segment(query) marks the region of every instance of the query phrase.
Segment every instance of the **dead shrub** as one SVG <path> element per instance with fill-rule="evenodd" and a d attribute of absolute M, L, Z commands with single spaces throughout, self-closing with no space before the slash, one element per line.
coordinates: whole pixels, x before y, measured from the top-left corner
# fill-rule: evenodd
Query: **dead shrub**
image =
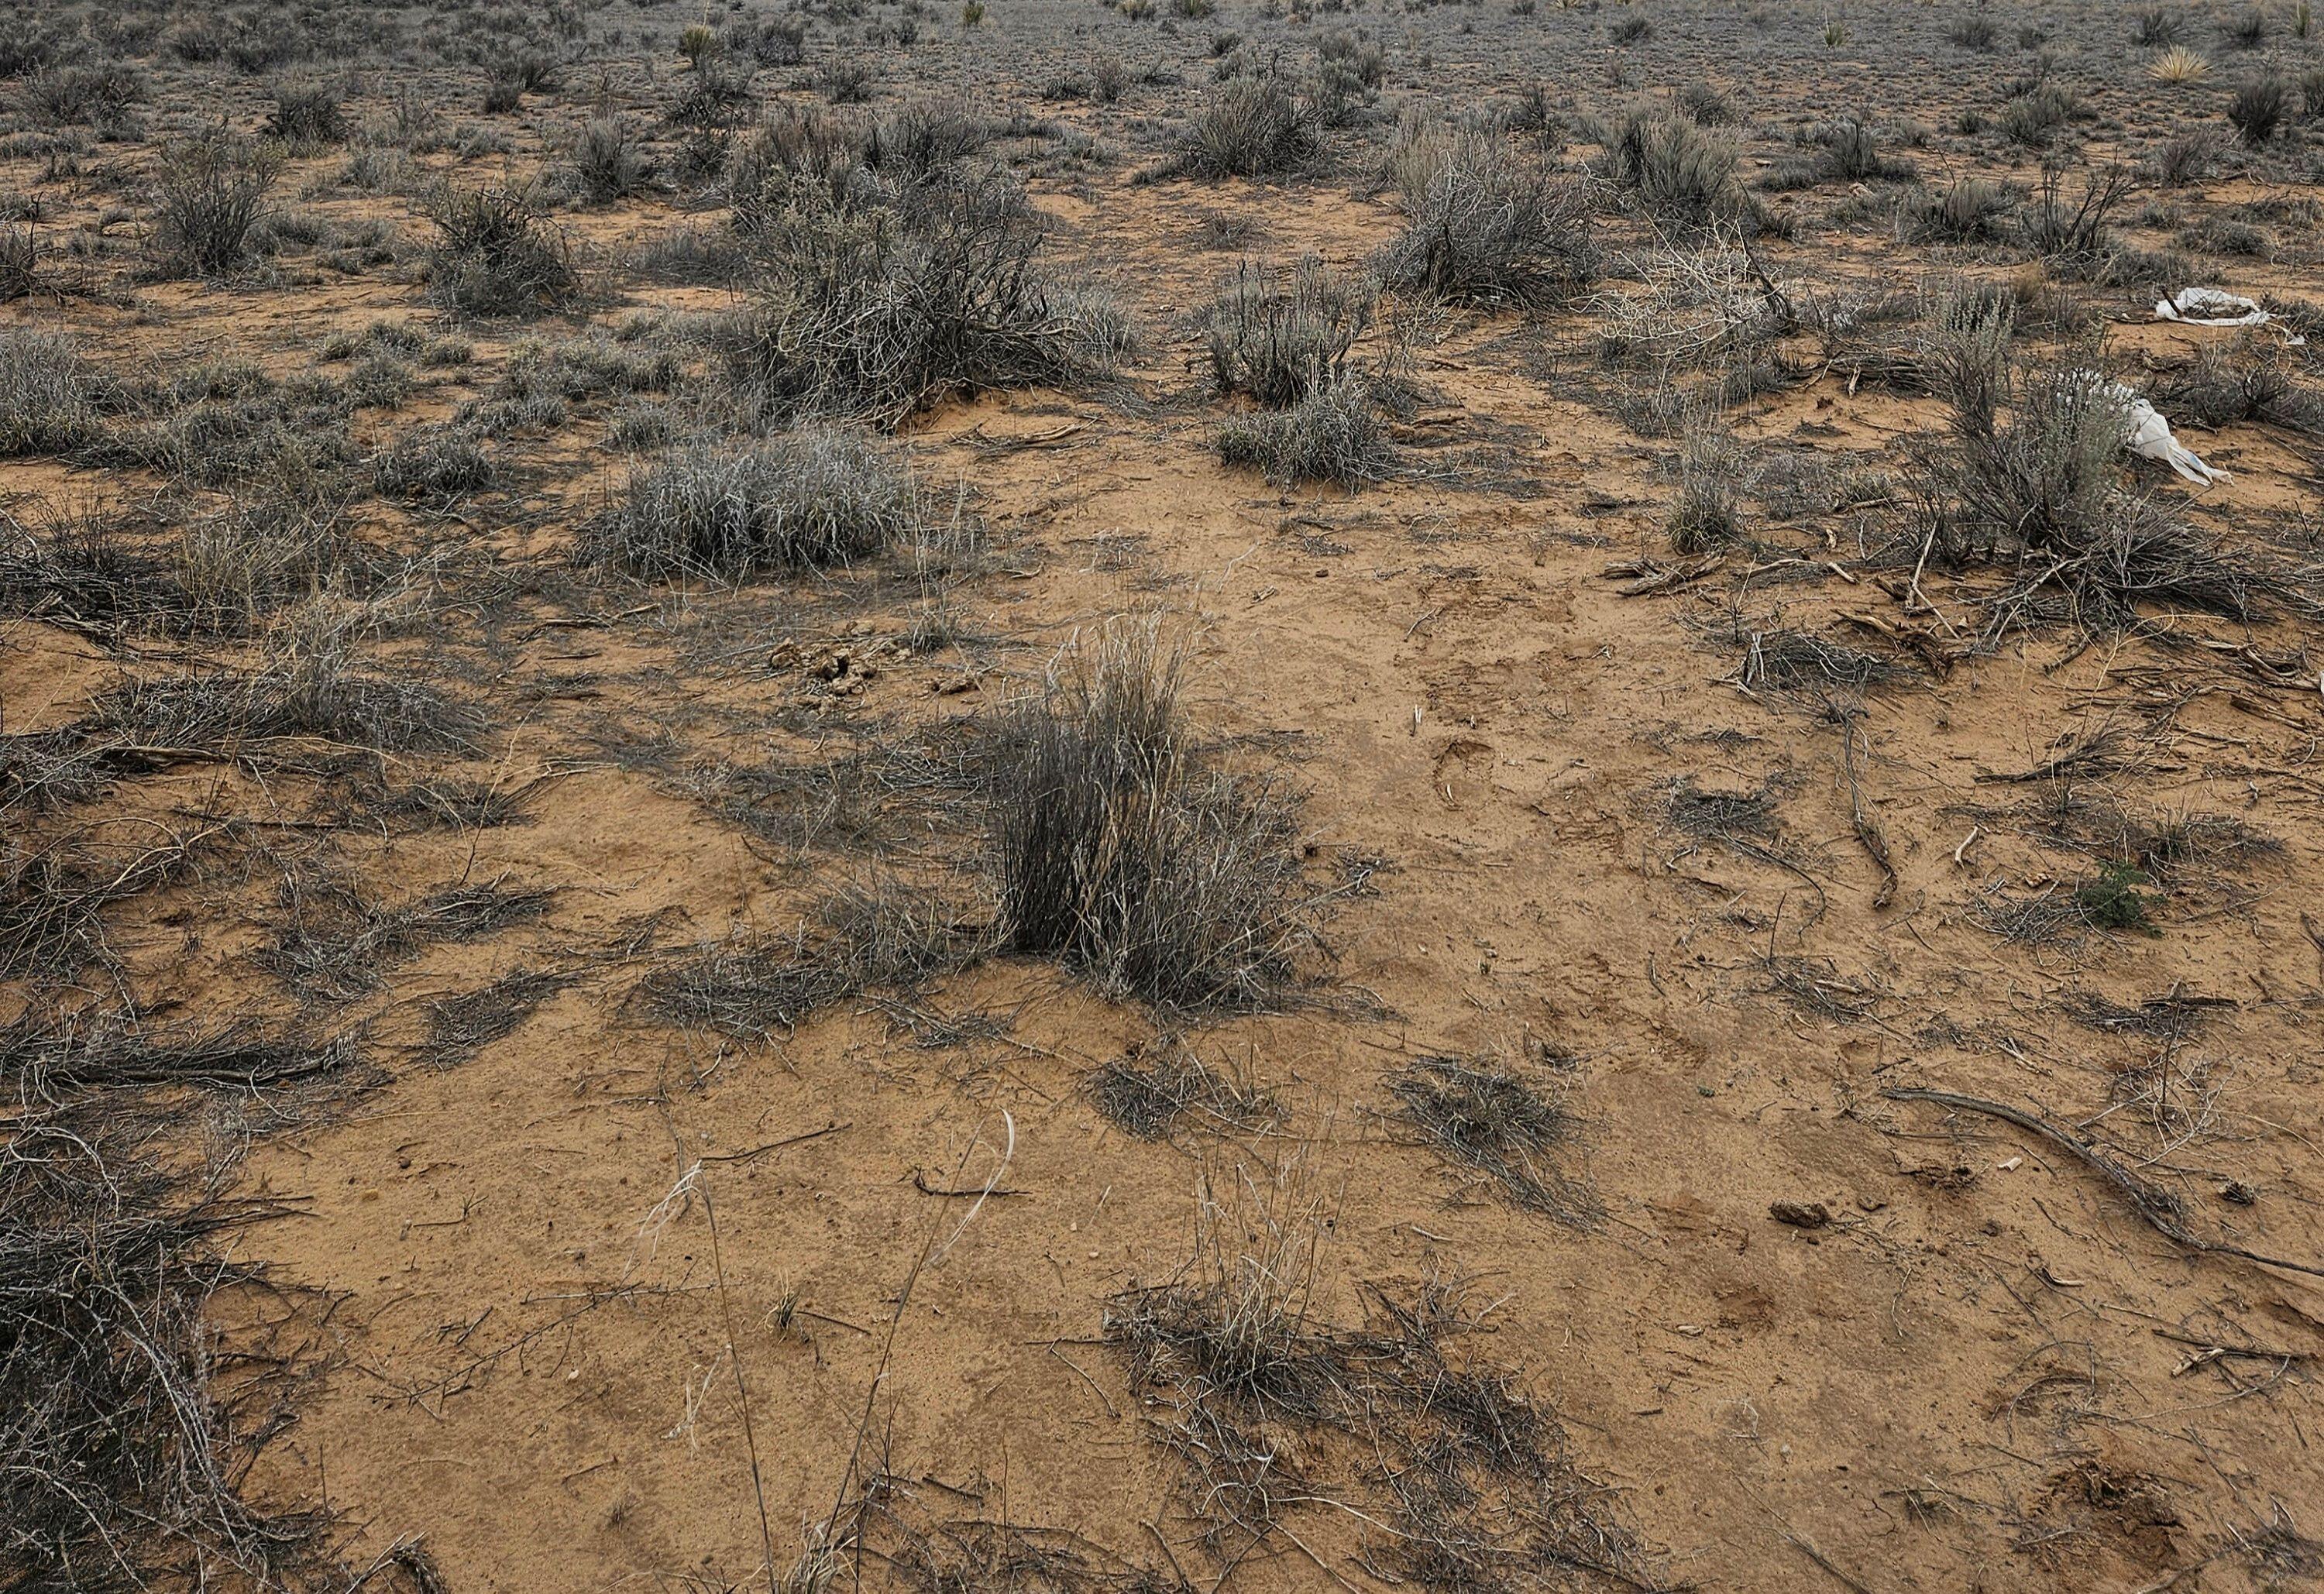
<path fill-rule="evenodd" d="M 1221 393 L 1246 392 L 1263 405 L 1277 407 L 1296 403 L 1315 389 L 1336 382 L 1347 372 L 1353 347 L 1371 325 L 1378 294 L 1369 282 L 1334 275 L 1316 255 L 1305 256 L 1289 273 L 1246 263 L 1204 318 L 1214 383 Z"/>
<path fill-rule="evenodd" d="M 259 1285 L 263 1270 L 229 1257 L 237 1231 L 280 1213 L 269 1202 L 227 1198 L 220 1175 L 175 1178 L 84 1121 L 20 1112 L 0 1147 L 0 1579 L 13 1587 L 138 1588 L 174 1580 L 286 1587 L 326 1525 L 319 1516 L 270 1515 L 241 1500 L 235 1485 L 263 1436 L 272 1394 L 249 1374 L 273 1363 L 262 1344 L 234 1361 L 221 1356 L 206 1311 L 215 1296 Z"/>
<path fill-rule="evenodd" d="M 1576 1120 L 1565 1106 L 1562 1084 L 1479 1061 L 1425 1056 L 1391 1077 L 1388 1083 L 1407 1125 L 1445 1157 L 1483 1175 L 1516 1206 L 1583 1228 L 1603 1214 L 1589 1186 L 1565 1172 L 1560 1164 L 1576 1133 Z"/>
<path fill-rule="evenodd" d="M 228 272 L 243 260 L 251 233 L 264 213 L 265 199 L 281 170 L 281 154 L 273 148 L 223 134 L 169 148 L 163 155 L 157 183 L 156 240 L 170 268 L 189 274 L 213 276 Z"/>

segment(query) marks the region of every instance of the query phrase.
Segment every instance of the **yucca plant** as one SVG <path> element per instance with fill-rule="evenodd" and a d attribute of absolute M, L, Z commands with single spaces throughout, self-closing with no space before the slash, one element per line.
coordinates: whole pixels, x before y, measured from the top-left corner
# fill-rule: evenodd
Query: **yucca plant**
<path fill-rule="evenodd" d="M 2174 45 L 2161 52 L 2149 68 L 2150 75 L 2159 82 L 2174 85 L 2184 85 L 2200 80 L 2209 73 L 2209 60 L 2200 52 L 2183 45 Z"/>

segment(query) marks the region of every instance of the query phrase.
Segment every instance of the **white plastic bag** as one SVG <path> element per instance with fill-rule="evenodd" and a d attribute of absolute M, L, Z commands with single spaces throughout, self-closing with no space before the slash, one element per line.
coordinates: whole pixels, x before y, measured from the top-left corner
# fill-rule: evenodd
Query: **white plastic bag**
<path fill-rule="evenodd" d="M 2156 302 L 2155 318 L 2201 327 L 2229 327 L 2265 325 L 2273 318 L 2253 299 L 2213 287 L 2194 286 L 2180 290 L 2174 296 Z"/>
<path fill-rule="evenodd" d="M 2176 439 L 2167 421 L 2145 398 L 2117 383 L 2112 391 L 2126 403 L 2129 417 L 2125 446 L 2134 454 L 2167 464 L 2181 477 L 2204 487 L 2231 478 L 2230 472 L 2211 467 Z"/>

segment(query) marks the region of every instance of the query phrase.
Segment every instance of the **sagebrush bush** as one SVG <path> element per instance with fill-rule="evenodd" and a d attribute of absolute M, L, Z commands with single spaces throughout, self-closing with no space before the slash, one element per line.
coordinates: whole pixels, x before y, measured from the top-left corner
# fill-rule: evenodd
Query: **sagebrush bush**
<path fill-rule="evenodd" d="M 1261 1008 L 1277 999 L 1293 979 L 1295 954 L 1306 934 L 1296 798 L 1276 780 L 1215 767 L 1193 749 L 1182 702 L 1183 659 L 1161 644 L 1152 625 L 1123 622 L 1060 661 L 1039 687 L 999 718 L 987 760 L 991 838 L 1000 881 L 1001 931 L 1012 950 L 1057 958 L 1111 990 L 1178 1009 Z"/>
<path fill-rule="evenodd" d="M 1538 307 L 1569 297 L 1594 281 L 1600 263 L 1587 193 L 1581 180 L 1557 175 L 1544 161 L 1521 155 L 1495 133 L 1464 126 L 1413 149 L 1398 165 L 1406 226 L 1378 257 L 1384 284 L 1399 291 L 1427 294 L 1461 303 L 1510 303 Z"/>
<path fill-rule="evenodd" d="M 166 149 L 157 179 L 156 242 L 171 269 L 204 276 L 224 274 L 243 261 L 254 228 L 265 212 L 265 200 L 281 168 L 277 148 L 221 134 Z"/>
<path fill-rule="evenodd" d="M 862 161 L 867 168 L 905 182 L 922 182 L 954 169 L 991 142 L 998 131 L 991 118 L 958 96 L 925 96 L 912 98 L 871 124 L 862 143 Z"/>
<path fill-rule="evenodd" d="M 2060 129 L 2080 111 L 2080 102 L 2070 91 L 2054 84 L 2043 83 L 2015 96 L 2005 104 L 1998 121 L 1999 129 L 2010 142 L 2030 148 L 2044 148 L 2052 142 Z"/>
<path fill-rule="evenodd" d="M 1191 118 L 1177 165 L 1185 174 L 1211 179 L 1283 175 L 1308 166 L 1321 151 L 1316 108 L 1285 73 L 1271 68 L 1230 78 L 1217 86 Z"/>
<path fill-rule="evenodd" d="M 1359 375 L 1348 374 L 1314 388 L 1288 408 L 1231 416 L 1217 432 L 1217 447 L 1224 463 L 1261 470 L 1270 481 L 1287 485 L 1302 482 L 1320 482 L 1353 489 L 1385 474 L 1388 451 L 1386 428 L 1377 410 L 1370 382 Z"/>
<path fill-rule="evenodd" d="M 1604 151 L 1608 176 L 1636 194 L 1648 210 L 1665 220 L 1700 226 L 1748 215 L 1750 207 L 1738 181 L 1739 153 L 1732 140 L 1707 131 L 1664 106 L 1644 106 L 1631 109 L 1618 124 L 1593 130 Z"/>
<path fill-rule="evenodd" d="M 790 67 L 802 63 L 807 20 L 799 14 L 736 21 L 728 24 L 722 41 L 728 53 L 747 57 L 764 67 Z"/>
<path fill-rule="evenodd" d="M 523 318 L 567 306 L 578 295 L 579 282 L 565 242 L 524 197 L 501 189 L 466 189 L 447 187 L 431 198 L 427 210 L 437 234 L 426 251 L 430 296 L 448 313 L 466 316 Z"/>
<path fill-rule="evenodd" d="M 1378 296 L 1370 282 L 1337 276 L 1313 255 L 1303 258 L 1289 273 L 1247 263 L 1206 315 L 1205 328 L 1214 382 L 1220 393 L 1240 392 L 1272 408 L 1295 403 L 1317 387 L 1332 384 L 1345 373 L 1353 347 L 1371 324 Z"/>
<path fill-rule="evenodd" d="M 2267 586 L 2246 560 L 2145 494 L 2126 488 L 2122 466 L 2134 396 L 2091 368 L 2071 364 L 2023 364 L 2013 351 L 2011 300 L 2004 290 L 1960 285 L 1940 299 L 1924 353 L 1931 385 L 1950 407 L 1950 446 L 1927 458 L 1923 496 L 1929 548 L 1947 561 L 1999 560 L 2020 572 L 2016 585 L 1991 604 L 1997 628 L 2063 615 L 2096 631 L 2118 628 L 2145 602 L 2243 618 L 2254 613 Z M 2198 372 L 2185 398 L 2200 407 L 2204 373 Z M 2255 392 L 2280 392 L 2271 377 L 2260 373 Z M 2233 385 L 2240 400 L 2246 372 L 2236 371 Z"/>
<path fill-rule="evenodd" d="M 350 129 L 338 91 L 326 84 L 305 82 L 279 84 L 272 92 L 273 106 L 264 129 L 269 137 L 288 144 L 309 149 L 346 141 Z"/>
<path fill-rule="evenodd" d="M 484 60 L 486 85 L 483 107 L 487 114 L 506 114 L 518 108 L 525 93 L 553 89 L 558 84 L 562 64 L 549 49 L 515 41 L 496 46 Z"/>
<path fill-rule="evenodd" d="M 865 168 L 867 128 L 813 105 L 788 103 L 779 106 L 755 131 L 734 148 L 726 163 L 724 184 L 734 230 L 749 238 L 761 238 L 792 212 L 811 206 L 805 190 L 812 190 L 822 207 L 844 209 L 884 200 L 883 191 Z"/>
<path fill-rule="evenodd" d="M 2174 134 L 2157 146 L 2153 161 L 2156 182 L 2163 188 L 2175 188 L 2203 181 L 2212 174 L 2225 152 L 2225 138 L 2215 127 L 2200 127 Z"/>
<path fill-rule="evenodd" d="M 129 109 L 145 97 L 145 81 L 134 68 L 119 61 L 42 68 L 27 79 L 20 96 L 24 115 L 36 124 L 93 124 L 101 128 L 120 124 Z"/>
<path fill-rule="evenodd" d="M 946 393 L 1071 382 L 1108 370 L 1127 339 L 1127 323 L 1110 298 L 1058 282 L 1040 263 L 1044 233 L 1015 181 L 996 170 L 898 197 L 896 204 L 842 200 L 823 187 L 793 181 L 752 242 L 763 284 L 756 308 L 739 320 L 728 349 L 733 370 L 767 414 L 778 416 L 857 416 L 886 427 Z"/>
<path fill-rule="evenodd" d="M 608 204 L 641 190 L 651 178 L 651 164 L 636 133 L 618 117 L 591 120 L 583 126 L 576 138 L 571 159 L 572 172 L 582 196 L 594 204 Z"/>
<path fill-rule="evenodd" d="M 683 576 L 732 581 L 763 573 L 833 568 L 869 556 L 915 535 L 922 526 L 920 493 L 906 457 L 892 446 L 849 428 L 813 427 L 738 446 L 705 442 L 682 447 L 633 471 L 617 502 L 589 526 L 577 548 L 585 562 L 616 567 L 651 577 Z"/>

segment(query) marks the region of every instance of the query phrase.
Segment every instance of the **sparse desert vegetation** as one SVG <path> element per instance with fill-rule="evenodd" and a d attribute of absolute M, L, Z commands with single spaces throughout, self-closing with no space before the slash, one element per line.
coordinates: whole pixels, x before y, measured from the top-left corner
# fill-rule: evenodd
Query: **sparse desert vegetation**
<path fill-rule="evenodd" d="M 0 0 L 0 1589 L 438 1594 L 582 1588 L 1007 1594 L 1980 1589 L 2278 1594 L 2322 1583 L 2324 776 L 2324 47 L 2307 0 L 2042 7 L 2024 0 Z"/>

